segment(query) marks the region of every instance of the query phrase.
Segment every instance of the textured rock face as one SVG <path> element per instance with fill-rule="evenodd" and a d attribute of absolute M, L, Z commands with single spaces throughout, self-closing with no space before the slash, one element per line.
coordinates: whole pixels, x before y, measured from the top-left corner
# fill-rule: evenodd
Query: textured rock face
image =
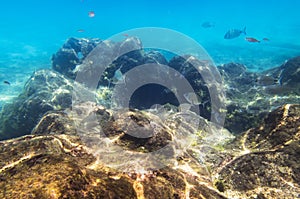
<path fill-rule="evenodd" d="M 298 93 L 300 93 L 299 86 L 300 88 L 299 78 L 300 80 L 300 56 L 294 58 L 289 60 L 278 69 L 282 70 L 281 77 L 281 84 L 295 88 L 297 88 Z"/>
<path fill-rule="evenodd" d="M 80 39 L 70 38 L 56 54 L 52 57 L 52 66 L 53 70 L 43 70 L 35 72 L 25 86 L 25 88 L 21 95 L 12 103 L 3 108 L 0 118 L 2 125 L 0 125 L 0 140 L 16 137 L 30 133 L 44 113 L 51 110 L 63 110 L 71 106 L 72 100 L 82 100 L 88 101 L 84 94 L 80 94 L 82 91 L 81 87 L 86 87 L 92 91 L 83 91 L 89 93 L 96 91 L 92 97 L 99 103 L 107 107 L 112 107 L 111 93 L 117 83 L 115 81 L 119 79 L 122 75 L 138 66 L 147 64 L 164 65 L 172 68 L 181 73 L 182 77 L 177 74 L 170 75 L 169 70 L 165 70 L 154 72 L 150 70 L 150 72 L 140 71 L 141 75 L 137 75 L 138 80 L 143 81 L 145 75 L 149 75 L 154 81 L 163 80 L 171 83 L 168 88 L 155 86 L 158 84 L 149 84 L 148 90 L 138 90 L 130 101 L 130 108 L 146 109 L 150 108 L 153 104 L 163 104 L 170 103 L 179 107 L 178 97 L 182 102 L 191 104 L 191 109 L 195 110 L 199 109 L 200 114 L 205 118 L 214 120 L 218 122 L 220 115 L 220 110 L 224 111 L 226 107 L 222 106 L 224 99 L 222 92 L 220 78 L 211 66 L 209 62 L 199 60 L 193 56 L 174 57 L 169 63 L 160 52 L 153 50 L 151 51 L 142 49 L 142 43 L 137 37 L 129 37 L 120 42 L 104 41 L 105 42 L 95 39 Z M 175 88 L 180 85 L 180 78 L 185 78 L 195 91 L 194 95 L 198 98 L 195 105 L 185 95 L 189 93 L 179 93 Z M 123 83 L 134 86 L 137 79 L 127 78 Z M 74 78 L 79 83 L 74 86 Z M 127 90 L 121 90 L 126 94 Z M 76 97 L 72 96 L 74 91 Z M 176 77 L 178 81 L 173 81 Z M 213 99 L 209 96 L 213 94 Z M 195 68 L 199 69 L 201 74 Z M 134 79 L 130 83 L 130 79 Z M 150 96 L 146 94 L 150 92 Z"/>
<path fill-rule="evenodd" d="M 83 39 L 71 38 L 66 41 L 66 42 L 52 57 L 52 69 L 64 75 L 69 78 L 74 79 L 75 79 L 76 75 L 74 71 L 73 71 L 77 65 L 81 64 L 82 62 L 87 56 L 101 41 L 102 40 L 96 39 Z"/>
<path fill-rule="evenodd" d="M 26 84 L 23 92 L 13 103 L 3 107 L 0 117 L 0 140 L 19 136 L 29 134 L 39 120 L 47 111 L 64 109 L 70 107 L 72 99 L 71 90 L 73 86 L 72 81 L 65 78 L 60 74 L 50 70 L 42 70 L 35 72 Z"/>
<path fill-rule="evenodd" d="M 128 172 L 112 169 L 102 164 L 91 148 L 83 143 L 82 137 L 78 137 L 74 125 L 74 121 L 64 113 L 56 112 L 49 112 L 41 120 L 33 132 L 37 134 L 0 142 L 0 197 L 5 198 L 140 198 L 268 198 L 295 198 L 299 197 L 300 173 L 299 162 L 300 146 L 299 127 L 300 105 L 285 105 L 268 115 L 259 127 L 247 131 L 230 143 L 221 142 L 213 146 L 212 141 L 217 142 L 216 137 L 209 141 L 209 135 L 216 133 L 213 126 L 202 122 L 201 136 L 197 134 L 198 138 L 197 145 L 191 145 L 187 151 L 177 157 L 175 162 L 169 166 L 154 170 L 139 170 Z M 107 115 L 110 110 L 95 108 L 100 114 L 109 120 L 98 120 L 104 128 L 108 123 L 113 125 L 103 129 L 108 135 L 115 135 L 116 132 L 135 131 L 130 123 L 144 125 L 153 120 L 156 125 L 161 125 L 154 115 L 133 111 L 124 112 L 121 118 L 114 114 Z M 179 115 L 175 114 L 165 121 L 170 129 L 163 130 L 174 136 L 179 132 L 192 131 L 188 126 L 188 120 L 179 119 Z M 129 146 L 143 145 L 148 143 L 140 143 L 138 139 L 132 140 L 113 137 L 109 138 L 116 144 L 120 144 L 119 139 L 128 150 L 140 151 Z M 196 154 L 201 150 L 208 156 L 203 159 L 206 163 L 200 162 Z M 178 128 L 171 117 L 176 117 L 178 122 L 185 123 Z M 207 151 L 208 142 L 213 149 Z M 107 118 L 117 118 L 111 121 Z M 203 165 L 210 165 L 208 169 Z"/>
<path fill-rule="evenodd" d="M 232 63 L 217 67 L 219 70 L 224 80 L 224 87 L 226 91 L 226 95 L 227 99 L 226 103 L 227 109 L 227 114 L 225 123 L 225 127 L 229 129 L 231 132 L 240 133 L 258 124 L 267 113 L 287 103 L 299 103 L 299 98 L 298 100 L 300 78 L 298 78 L 300 65 L 299 62 L 299 56 L 291 59 L 281 66 L 260 73 L 248 72 L 244 65 Z"/>
<path fill-rule="evenodd" d="M 86 153 L 83 147 L 76 138 L 71 137 L 64 135 L 46 135 L 44 136 L 28 136 L 20 138 L 7 142 L 1 143 L 1 180 L 0 185 L 1 189 L 0 194 L 1 198 L 113 198 L 117 197 L 126 198 L 137 198 L 136 192 L 134 191 L 133 180 L 126 176 L 104 167 L 99 166 L 96 170 L 88 169 L 89 165 L 93 163 L 96 159 L 91 155 Z M 9 148 L 11 152 L 5 151 Z"/>
<path fill-rule="evenodd" d="M 224 162 L 218 173 L 218 179 L 216 183 L 220 190 L 234 197 L 241 198 L 250 198 L 255 196 L 262 198 L 295 198 L 299 197 L 300 190 L 299 186 L 300 182 L 299 178 L 300 174 L 300 136 L 300 119 L 300 106 L 288 104 L 271 113 L 265 118 L 263 123 L 257 127 L 249 130 L 244 133 L 233 143 L 236 155 L 230 161 Z"/>
<path fill-rule="evenodd" d="M 39 135 L 29 135 L 19 138 L 0 142 L 0 197 L 5 198 L 119 198 L 202 198 L 216 198 L 221 199 L 226 197 L 219 193 L 213 186 L 209 173 L 202 164 L 193 159 L 187 152 L 178 159 L 177 164 L 171 165 L 155 170 L 140 170 L 129 172 L 125 172 L 107 167 L 101 163 L 95 154 L 88 153 L 92 150 L 84 144 L 80 138 L 76 134 L 75 128 L 69 128 L 74 122 L 65 113 L 55 112 L 48 112 L 41 120 L 33 132 Z M 121 115 L 115 114 L 107 118 L 116 118 L 112 120 L 99 120 L 104 132 L 111 137 L 112 142 L 124 146 L 128 150 L 138 151 L 135 146 L 148 148 L 147 146 L 157 147 L 159 142 L 157 138 L 164 138 L 174 134 L 170 129 L 163 129 L 156 116 L 136 111 L 123 112 Z M 137 124 L 143 126 L 147 125 L 149 121 L 157 128 L 153 138 L 146 142 L 141 142 L 137 138 L 133 139 L 126 139 L 118 134 L 122 133 L 137 133 L 134 128 Z M 103 109 L 95 108 L 100 117 L 109 113 Z M 119 136 L 117 140 L 115 136 Z"/>

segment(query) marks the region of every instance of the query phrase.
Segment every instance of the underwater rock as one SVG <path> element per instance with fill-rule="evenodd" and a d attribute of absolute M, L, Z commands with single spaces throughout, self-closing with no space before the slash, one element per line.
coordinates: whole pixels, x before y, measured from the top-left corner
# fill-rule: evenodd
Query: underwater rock
<path fill-rule="evenodd" d="M 99 160 L 97 155 L 83 137 L 74 132 L 76 122 L 81 118 L 84 125 L 93 122 L 92 115 L 97 115 L 96 120 L 110 140 L 115 143 L 120 132 L 136 135 L 135 128 L 139 125 L 146 127 L 148 123 L 152 121 L 152 128 L 168 134 L 160 133 L 155 134 L 164 137 L 169 134 L 177 138 L 176 134 L 186 135 L 190 132 L 196 133 L 191 124 L 197 116 L 192 113 L 172 113 L 167 120 L 161 121 L 154 115 L 148 112 L 135 110 L 122 111 L 118 113 L 95 105 L 84 102 L 68 112 L 52 111 L 45 114 L 35 129 L 35 135 L 28 135 L 14 139 L 0 142 L 0 198 L 131 198 L 192 198 L 197 199 L 202 197 L 222 199 L 231 198 L 254 198 L 258 196 L 262 198 L 297 198 L 299 192 L 300 176 L 299 158 L 300 150 L 299 126 L 300 116 L 300 105 L 294 105 L 288 104 L 270 113 L 259 127 L 250 129 L 231 142 L 217 140 L 221 136 L 227 137 L 225 131 L 202 118 L 199 122 L 201 129 L 196 135 L 198 140 L 185 151 L 177 156 L 173 164 L 154 170 L 146 168 L 137 170 L 126 171 L 113 169 Z M 122 144 L 130 151 L 138 139 L 122 139 Z M 161 146 L 158 139 L 145 145 Z M 207 156 L 202 159 L 197 156 L 200 151 Z M 82 133 L 91 134 L 87 131 Z M 177 142 L 181 142 L 180 138 Z"/>
<path fill-rule="evenodd" d="M 166 65 L 168 64 L 168 61 L 166 59 L 160 52 L 156 51 L 149 51 L 151 52 L 147 52 L 145 55 L 145 59 L 144 61 L 145 65 L 147 63 L 154 63 Z"/>
<path fill-rule="evenodd" d="M 229 129 L 232 133 L 237 134 L 241 133 L 246 130 L 252 127 L 256 126 L 260 123 L 262 119 L 267 113 L 262 110 L 258 109 L 253 111 L 243 107 L 241 107 L 237 104 L 229 104 L 227 107 L 227 113 L 225 121 L 224 127 Z"/>
<path fill-rule="evenodd" d="M 108 138 L 118 137 L 118 141 L 117 139 L 116 142 L 119 146 L 126 147 L 127 149 L 146 152 L 150 152 L 155 151 L 166 146 L 172 139 L 172 135 L 164 125 L 159 123 L 158 119 L 153 114 L 150 118 L 148 114 L 144 114 L 138 111 L 131 110 L 129 111 L 119 111 L 115 113 L 113 117 L 107 121 L 103 121 L 101 126 L 104 133 Z"/>
<path fill-rule="evenodd" d="M 98 116 L 95 117 L 112 142 L 116 142 L 115 135 L 120 135 L 121 131 L 128 133 L 137 133 L 134 129 L 141 125 L 145 129 L 153 128 L 155 132 L 151 142 L 138 143 L 140 148 L 143 144 L 146 149 L 154 149 L 164 145 L 165 138 L 169 139 L 173 132 L 164 126 L 154 114 L 137 111 L 114 113 L 101 107 L 94 106 L 94 109 L 89 111 L 91 103 L 80 104 L 82 109 L 75 108 L 74 112 L 83 111 L 78 115 L 70 113 L 68 118 L 64 113 L 54 111 L 46 113 L 34 130 L 37 135 L 29 135 L 14 139 L 0 142 L 0 198 L 7 198 L 121 198 L 192 198 L 196 199 L 200 197 L 222 199 L 227 198 L 215 189 L 204 165 L 186 153 L 181 156 L 176 164 L 153 170 L 146 168 L 136 171 L 130 167 L 131 172 L 109 168 L 100 162 L 96 153 L 90 153 L 94 150 L 83 141 L 82 136 L 72 135 L 73 130 L 69 126 L 75 124 L 79 117 L 91 116 L 92 112 Z M 124 139 L 120 138 L 122 145 L 132 149 L 138 139 Z M 83 120 L 83 124 L 89 123 L 93 120 L 89 117 Z M 151 127 L 147 126 L 151 121 Z M 85 132 L 88 136 L 90 132 Z"/>
<path fill-rule="evenodd" d="M 258 127 L 250 129 L 238 137 L 231 145 L 233 147 L 232 154 L 235 154 L 235 157 L 222 163 L 223 166 L 217 172 L 216 186 L 227 195 L 234 198 L 249 198 L 257 196 L 261 198 L 297 198 L 300 191 L 300 155 L 300 139 L 299 135 L 300 117 L 300 105 L 287 104 L 270 113 Z"/>
<path fill-rule="evenodd" d="M 187 55 L 182 56 L 175 56 L 170 60 L 168 65 L 174 69 L 180 72 L 182 76 L 187 80 L 193 89 L 196 96 L 197 96 L 199 104 L 197 107 L 198 108 L 201 116 L 207 119 L 213 119 L 219 116 L 213 112 L 222 113 L 224 113 L 225 108 L 224 103 L 225 98 L 221 78 L 216 69 L 211 65 L 210 61 L 206 60 L 200 60 L 193 56 Z M 222 121 L 218 121 L 218 119 L 214 119 L 216 123 L 220 123 L 221 125 Z M 191 110 L 196 108 L 193 103 Z M 216 111 L 211 111 L 214 109 Z"/>
<path fill-rule="evenodd" d="M 221 75 L 224 80 L 224 86 L 226 93 L 227 100 L 226 101 L 227 113 L 225 123 L 225 128 L 228 128 L 232 132 L 238 134 L 250 128 L 258 125 L 261 120 L 266 114 L 287 103 L 299 103 L 298 95 L 299 93 L 299 86 L 297 86 L 299 81 L 297 74 L 297 67 L 299 70 L 299 58 L 296 57 L 291 59 L 282 66 L 258 73 L 247 71 L 245 66 L 233 63 L 223 65 L 218 67 Z M 290 84 L 286 82 L 294 82 Z"/>
<path fill-rule="evenodd" d="M 144 74 L 150 77 L 154 83 L 163 81 L 169 83 L 169 88 L 148 85 L 147 89 L 152 91 L 148 93 L 158 93 L 157 97 L 150 97 L 147 95 L 140 95 L 139 89 L 136 93 L 139 99 L 133 98 L 130 104 L 130 108 L 146 109 L 155 104 L 162 104 L 170 103 L 178 107 L 179 104 L 174 95 L 178 94 L 177 88 L 179 83 L 178 79 L 182 78 L 187 80 L 195 91 L 195 95 L 199 98 L 197 105 L 192 104 L 191 109 L 195 111 L 199 110 L 201 116 L 213 120 L 218 123 L 223 123 L 221 114 L 225 113 L 225 107 L 222 102 L 224 101 L 224 96 L 222 89 L 221 79 L 209 60 L 200 60 L 193 56 L 186 55 L 182 56 L 175 56 L 168 62 L 162 52 L 155 49 L 143 49 L 142 41 L 135 37 L 128 37 L 121 42 L 107 41 L 100 42 L 82 61 L 82 63 L 73 64 L 72 68 L 68 66 L 61 68 L 69 68 L 73 75 L 67 75 L 88 88 L 92 89 L 99 89 L 99 92 L 104 87 L 108 87 L 112 89 L 118 84 L 126 84 L 127 88 L 145 79 Z M 140 66 L 145 66 L 145 64 L 153 64 L 169 66 L 179 72 L 181 75 L 176 74 L 174 78 L 162 67 L 157 71 L 139 71 Z M 70 38 L 62 49 L 71 49 L 75 52 L 81 49 L 79 39 Z M 65 55 L 66 63 L 79 62 L 70 59 Z M 136 75 L 129 77 L 126 72 L 132 72 L 134 68 Z M 184 100 L 187 93 L 180 93 L 179 98 Z M 147 102 L 158 99 L 157 98 L 161 99 L 150 105 Z M 214 102 L 211 102 L 212 99 L 210 95 L 212 93 Z M 123 90 L 124 94 L 130 91 Z M 66 74 L 66 72 L 61 73 Z"/>
<path fill-rule="evenodd" d="M 60 74 L 51 70 L 41 70 L 35 72 L 27 82 L 22 93 L 10 104 L 7 104 L 4 106 L 0 116 L 0 140 L 16 137 L 28 134 L 30 133 L 44 113 L 51 110 L 59 110 L 64 109 L 71 106 L 72 98 L 71 91 L 73 87 L 72 82 L 68 79 L 65 78 Z"/>
<path fill-rule="evenodd" d="M 134 183 L 135 181 L 125 175 L 108 168 L 98 165 L 96 169 L 89 169 L 95 161 L 94 157 L 86 152 L 77 138 L 65 135 L 45 135 L 41 136 L 31 135 L 0 143 L 1 157 L 0 163 L 2 167 L 0 173 L 1 178 L 0 185 L 1 189 L 0 194 L 0 198 L 114 198 L 118 197 L 123 198 L 137 198 Z M 7 148 L 12 152 L 5 151 Z"/>
<path fill-rule="evenodd" d="M 292 142 L 297 140 L 300 138 L 296 136 L 298 136 L 300 132 L 300 106 L 298 105 L 287 104 L 283 106 L 268 114 L 264 119 L 263 123 L 258 126 L 258 127 L 250 129 L 247 133 L 244 145 L 251 150 L 253 149 L 266 150 L 274 150 L 286 147 L 288 145 Z"/>
<path fill-rule="evenodd" d="M 300 56 L 298 56 L 287 61 L 286 63 L 279 67 L 279 70 L 281 70 L 280 80 L 281 84 L 286 86 L 294 88 L 298 88 L 298 93 L 300 93 L 300 88 L 299 90 L 300 84 Z"/>
<path fill-rule="evenodd" d="M 74 79 L 73 69 L 74 70 L 76 66 L 76 65 L 80 63 L 76 51 L 73 49 L 61 48 L 52 58 L 52 68 L 56 71 L 69 77 Z"/>
<path fill-rule="evenodd" d="M 32 134 L 37 134 L 41 135 L 46 134 L 61 134 L 76 135 L 76 129 L 74 125 L 66 112 L 60 111 L 50 111 L 46 113 L 45 113 L 38 123 L 34 128 L 31 133 Z"/>
<path fill-rule="evenodd" d="M 127 67 L 133 67 L 142 64 L 144 58 L 141 51 L 142 45 L 141 41 L 135 37 L 130 37 L 120 42 L 106 41 L 99 43 L 83 61 L 80 65 L 76 66 L 74 71 L 77 81 L 85 85 L 89 88 L 95 88 L 101 85 L 107 85 L 111 83 L 115 73 L 118 69 L 122 72 L 128 70 Z"/>
<path fill-rule="evenodd" d="M 247 70 L 246 66 L 242 65 L 243 64 L 233 63 L 230 63 L 226 64 L 219 66 L 218 67 L 221 73 L 223 70 L 223 74 L 226 74 L 227 76 L 227 78 L 235 78 L 240 76 L 247 71 Z"/>
<path fill-rule="evenodd" d="M 255 86 L 256 80 L 258 75 L 255 73 L 247 71 L 247 69 L 244 65 L 236 63 L 230 63 L 219 66 L 218 67 L 218 71 L 219 69 L 221 75 L 224 79 L 225 84 L 227 84 L 227 88 L 228 87 L 233 90 L 236 89 L 240 92 L 240 95 L 249 90 L 254 86 Z M 236 92 L 235 95 L 237 94 Z"/>
<path fill-rule="evenodd" d="M 66 41 L 66 42 L 52 57 L 52 69 L 68 77 L 68 78 L 75 79 L 76 75 L 73 70 L 75 69 L 76 65 L 78 65 L 82 63 L 82 62 L 86 57 L 101 41 L 100 39 L 71 38 Z"/>

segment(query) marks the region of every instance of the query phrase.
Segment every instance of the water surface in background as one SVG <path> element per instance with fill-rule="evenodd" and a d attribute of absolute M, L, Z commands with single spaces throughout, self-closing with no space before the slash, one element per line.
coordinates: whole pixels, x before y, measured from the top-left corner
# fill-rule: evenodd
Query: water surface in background
<path fill-rule="evenodd" d="M 263 70 L 280 65 L 286 60 L 300 54 L 300 15 L 299 11 L 300 1 L 296 0 L 280 0 L 276 1 L 266 0 L 262 1 L 256 0 L 230 0 L 226 1 L 216 0 L 200 0 L 196 1 L 182 0 L 165 1 L 153 0 L 110 1 L 94 0 L 45 0 L 41 1 L 35 0 L 14 0 L 10 1 L 2 1 L 0 9 L 0 83 L 0 106 L 19 94 L 27 80 L 34 70 L 41 68 L 51 68 L 51 57 L 69 37 L 94 37 L 105 39 L 117 33 L 130 29 L 142 27 L 160 27 L 172 29 L 179 31 L 193 38 L 205 48 L 217 64 L 232 62 L 238 62 L 244 64 L 252 71 Z M 231 40 L 224 39 L 224 34 L 231 28 L 243 29 L 245 26 L 247 34 Z M 259 39 L 267 38 L 270 40 L 257 43 L 250 43 L 245 40 L 245 36 Z M 208 28 L 201 27 L 204 22 L 211 22 L 215 26 Z M 95 18 L 88 17 L 88 11 L 95 11 Z M 11 86 L 2 82 L 9 81 Z"/>

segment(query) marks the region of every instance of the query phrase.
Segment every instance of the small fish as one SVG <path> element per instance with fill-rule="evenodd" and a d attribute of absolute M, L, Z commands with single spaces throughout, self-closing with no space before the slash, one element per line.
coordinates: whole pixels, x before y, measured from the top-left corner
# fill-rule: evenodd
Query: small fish
<path fill-rule="evenodd" d="M 115 71 L 114 75 L 111 82 L 115 84 L 120 84 L 125 83 L 125 75 L 123 75 L 120 69 L 119 67 L 119 69 Z"/>
<path fill-rule="evenodd" d="M 11 85 L 11 83 L 10 82 L 5 80 L 6 81 L 3 81 L 4 84 Z"/>
<path fill-rule="evenodd" d="M 95 12 L 93 11 L 89 11 L 88 14 L 88 16 L 92 18 L 95 17 Z"/>
<path fill-rule="evenodd" d="M 151 106 L 149 110 L 150 112 L 158 114 L 156 113 L 159 113 L 167 112 L 167 110 L 163 105 L 159 104 L 155 104 Z"/>
<path fill-rule="evenodd" d="M 151 106 L 150 109 L 147 110 L 153 114 L 157 115 L 162 121 L 166 120 L 169 116 L 169 115 L 173 113 L 172 108 L 170 111 L 167 107 L 160 104 L 155 104 Z"/>
<path fill-rule="evenodd" d="M 188 93 L 185 93 L 184 96 L 187 101 L 192 105 L 200 105 L 201 103 L 201 102 L 198 97 L 196 93 L 192 92 Z"/>
<path fill-rule="evenodd" d="M 243 30 L 238 29 L 234 29 L 228 30 L 224 36 L 224 39 L 231 39 L 239 37 L 243 32 L 246 36 L 246 28 L 245 26 Z"/>
<path fill-rule="evenodd" d="M 162 106 L 161 104 L 155 104 L 151 106 L 150 108 L 151 112 L 152 110 L 157 112 Z"/>
<path fill-rule="evenodd" d="M 78 28 L 77 32 L 81 33 L 86 31 L 83 29 L 79 29 Z"/>
<path fill-rule="evenodd" d="M 260 85 L 263 86 L 268 86 L 273 85 L 280 84 L 280 81 L 276 78 L 273 77 L 269 75 L 265 75 L 258 77 L 255 82 Z"/>
<path fill-rule="evenodd" d="M 127 34 L 123 34 L 124 37 L 129 37 L 129 35 Z"/>
<path fill-rule="evenodd" d="M 192 106 L 191 104 L 187 103 L 183 103 L 181 104 L 180 104 L 178 108 L 180 112 L 186 112 L 190 110 Z"/>
<path fill-rule="evenodd" d="M 270 41 L 270 39 L 268 38 L 263 38 L 263 41 Z"/>
<path fill-rule="evenodd" d="M 252 37 L 246 37 L 245 40 L 247 40 L 249 42 L 255 43 L 256 42 L 260 43 L 260 41 Z"/>
<path fill-rule="evenodd" d="M 269 94 L 272 95 L 280 95 L 287 94 L 293 91 L 294 89 L 288 86 L 282 85 L 269 85 L 271 86 L 267 86 L 263 87 L 264 91 Z"/>
<path fill-rule="evenodd" d="M 201 27 L 202 26 L 204 28 L 211 28 L 215 26 L 215 23 L 207 21 L 207 22 L 202 23 Z"/>

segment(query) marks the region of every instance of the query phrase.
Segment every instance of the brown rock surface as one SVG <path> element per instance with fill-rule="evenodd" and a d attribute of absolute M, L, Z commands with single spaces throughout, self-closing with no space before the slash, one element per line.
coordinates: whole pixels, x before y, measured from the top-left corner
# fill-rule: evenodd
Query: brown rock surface
<path fill-rule="evenodd" d="M 198 198 L 226 198 L 215 189 L 206 168 L 187 153 L 179 157 L 175 164 L 156 170 L 148 170 L 132 172 L 124 172 L 110 168 L 104 165 L 98 160 L 96 155 L 90 153 L 91 149 L 86 146 L 82 141 L 82 137 L 75 135 L 77 129 L 69 127 L 74 123 L 67 114 L 60 112 L 48 112 L 41 120 L 33 132 L 35 134 L 0 142 L 0 198 L 7 198 L 125 198 Z M 163 128 L 164 124 L 158 124 L 159 120 L 156 116 L 135 111 L 124 112 L 114 118 L 108 116 L 108 112 L 103 109 L 95 107 L 95 110 L 99 117 L 97 118 L 103 127 L 111 124 L 110 128 L 105 128 L 106 134 L 110 136 L 111 131 L 113 136 L 116 132 L 121 133 L 125 131 L 134 131 L 135 124 L 145 126 L 151 130 L 151 126 L 147 126 L 150 121 L 156 123 L 152 129 L 154 133 L 155 140 L 148 139 L 149 142 L 145 142 L 145 149 L 153 141 L 166 137 L 171 138 L 172 132 L 167 127 Z M 134 139 L 129 141 L 120 136 L 117 144 L 125 145 L 127 140 L 129 144 L 129 149 L 134 150 L 138 141 Z M 127 124 L 123 129 L 119 129 L 121 125 Z"/>
<path fill-rule="evenodd" d="M 229 161 L 223 162 L 224 166 L 220 167 L 217 173 L 217 179 L 216 184 L 225 194 L 233 197 L 242 198 L 299 198 L 300 188 L 300 106 L 288 104 L 275 110 L 266 117 L 260 126 L 250 129 L 237 138 L 231 146 L 235 151 L 231 152 L 236 156 Z"/>
<path fill-rule="evenodd" d="M 226 144 L 217 140 L 222 136 L 221 130 L 203 120 L 200 121 L 203 128 L 197 131 L 197 140 L 182 154 L 178 154 L 175 147 L 171 157 L 176 159 L 167 166 L 156 169 L 151 169 L 124 171 L 111 168 L 99 161 L 99 157 L 86 141 L 95 137 L 98 133 L 90 133 L 86 140 L 76 134 L 84 129 L 74 128 L 79 115 L 72 116 L 64 112 L 49 112 L 41 120 L 33 132 L 34 134 L 0 142 L 0 198 L 7 198 L 143 198 L 244 198 L 298 198 L 300 191 L 300 124 L 300 105 L 287 104 L 269 114 L 259 126 L 248 130 L 231 142 Z M 160 121 L 158 117 L 141 111 L 130 110 L 116 113 L 97 106 L 89 111 L 83 110 L 85 116 L 94 114 L 98 117 L 87 117 L 81 125 L 88 126 L 96 119 L 99 123 L 103 131 L 111 141 L 127 150 L 140 153 L 150 151 L 151 142 L 167 139 L 170 143 L 180 132 L 186 134 L 194 131 L 188 124 L 193 117 L 185 120 L 178 112 L 165 121 Z M 153 133 L 153 137 L 142 143 L 137 139 L 126 139 L 122 136 L 128 133 L 135 135 L 139 126 L 144 127 Z M 167 143 L 154 145 L 153 150 Z M 216 132 L 217 137 L 209 137 Z M 94 127 L 89 130 L 100 130 Z M 204 155 L 201 159 L 196 155 Z M 140 151 L 143 146 L 145 151 Z"/>

